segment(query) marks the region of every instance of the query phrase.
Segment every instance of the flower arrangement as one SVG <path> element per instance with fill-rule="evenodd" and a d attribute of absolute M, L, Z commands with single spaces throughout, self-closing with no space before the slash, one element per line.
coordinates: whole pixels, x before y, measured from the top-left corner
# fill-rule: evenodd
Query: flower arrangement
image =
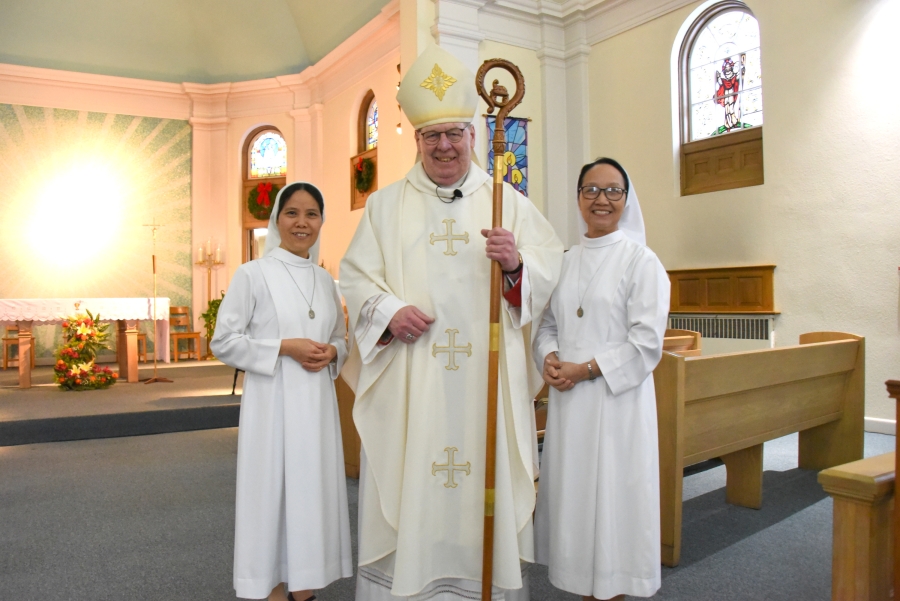
<path fill-rule="evenodd" d="M 115 383 L 119 376 L 109 368 L 96 365 L 94 361 L 99 350 L 109 348 L 107 344 L 109 324 L 98 324 L 99 315 L 94 317 L 89 311 L 84 314 L 80 314 L 66 318 L 62 323 L 64 342 L 56 351 L 57 360 L 54 370 L 56 382 L 62 390 L 86 390 L 106 388 Z"/>
<path fill-rule="evenodd" d="M 222 291 L 220 299 L 213 299 L 209 301 L 207 311 L 201 314 L 200 316 L 204 322 L 208 346 L 214 334 L 216 326 L 218 309 L 224 297 L 224 291 Z M 208 356 L 212 357 L 211 351 Z"/>
<path fill-rule="evenodd" d="M 261 182 L 248 193 L 247 207 L 250 213 L 254 218 L 261 220 L 268 220 L 271 214 L 274 202 L 280 187 L 270 182 Z"/>

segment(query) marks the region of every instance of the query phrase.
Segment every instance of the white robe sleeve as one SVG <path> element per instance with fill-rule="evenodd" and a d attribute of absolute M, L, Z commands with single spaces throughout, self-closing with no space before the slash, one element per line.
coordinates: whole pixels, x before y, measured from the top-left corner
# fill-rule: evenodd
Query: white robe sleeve
<path fill-rule="evenodd" d="M 543 361 L 548 354 L 559 351 L 557 323 L 551 307 L 548 306 L 543 315 L 541 323 L 533 343 L 533 357 L 536 367 L 539 372 L 543 373 Z"/>
<path fill-rule="evenodd" d="M 210 343 L 210 348 L 217 358 L 228 365 L 244 371 L 270 376 L 274 375 L 281 344 L 281 339 L 252 339 L 248 333 L 248 327 L 255 308 L 253 293 L 252 279 L 245 268 L 239 268 L 234 276 L 228 290 L 219 308 L 214 336 Z"/>
<path fill-rule="evenodd" d="M 348 355 L 348 350 L 346 336 L 347 331 L 344 318 L 343 307 L 336 284 L 332 289 L 333 300 L 335 304 L 336 318 L 334 327 L 328 343 L 335 346 L 337 353 L 335 360 L 329 364 L 329 368 L 332 379 L 336 379 L 346 360 Z"/>
<path fill-rule="evenodd" d="M 618 395 L 641 384 L 650 375 L 660 361 L 669 308 L 670 282 L 663 267 L 655 255 L 649 252 L 639 260 L 627 285 L 626 309 L 628 322 L 627 340 L 594 357 L 612 393 Z"/>
<path fill-rule="evenodd" d="M 504 213 L 507 206 L 515 207 L 516 216 L 511 226 L 516 239 L 516 246 L 523 260 L 521 299 L 521 308 L 510 307 L 504 299 L 513 327 L 519 329 L 533 322 L 539 323 L 542 315 L 558 282 L 563 256 L 564 248 L 552 227 L 530 200 L 507 184 L 504 187 Z"/>
<path fill-rule="evenodd" d="M 384 333 L 395 313 L 408 304 L 393 295 L 386 293 L 382 293 L 368 299 L 361 309 L 354 330 L 354 336 L 363 364 L 369 364 L 385 346 L 378 345 L 378 341 Z"/>
<path fill-rule="evenodd" d="M 521 303 L 520 307 L 514 307 L 504 298 L 502 301 L 510 317 L 511 323 L 515 329 L 519 329 L 531 322 L 533 318 L 532 314 L 531 291 L 528 268 L 523 262 L 522 270 L 520 274 L 521 282 Z"/>

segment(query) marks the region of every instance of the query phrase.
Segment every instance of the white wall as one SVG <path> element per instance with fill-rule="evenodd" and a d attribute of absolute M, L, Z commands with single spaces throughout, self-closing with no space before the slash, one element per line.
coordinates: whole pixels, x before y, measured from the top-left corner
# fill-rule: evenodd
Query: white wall
<path fill-rule="evenodd" d="M 368 89 L 373 90 L 379 109 L 378 184 L 381 188 L 403 177 L 413 164 L 415 154 L 412 128 L 401 114 L 395 99 L 399 77 L 396 67 L 400 60 L 399 51 L 391 58 L 324 104 L 323 121 L 325 134 L 323 142 L 323 179 L 321 184 L 326 200 L 326 221 L 323 227 L 320 257 L 328 271 L 337 279 L 339 272 L 339 264 L 355 232 L 364 210 L 350 211 L 350 158 L 357 153 L 357 119 L 361 102 Z M 403 135 L 397 135 L 396 126 L 398 122 L 403 124 Z"/>
<path fill-rule="evenodd" d="M 892 27 L 900 17 L 900 3 L 890 0 L 793 0 L 789 2 L 748 1 L 760 23 L 764 90 L 764 185 L 680 198 L 671 103 L 670 61 L 678 30 L 698 3 L 670 13 L 593 46 L 590 54 L 591 154 L 617 157 L 630 171 L 641 200 L 648 231 L 648 241 L 668 269 L 776 263 L 777 345 L 795 344 L 802 332 L 825 330 L 852 332 L 866 337 L 867 367 L 866 415 L 893 420 L 895 411 L 886 394 L 884 380 L 900 376 L 900 283 L 897 270 L 900 258 L 900 208 L 897 204 L 900 181 L 900 114 L 890 106 L 900 86 L 891 74 Z"/>

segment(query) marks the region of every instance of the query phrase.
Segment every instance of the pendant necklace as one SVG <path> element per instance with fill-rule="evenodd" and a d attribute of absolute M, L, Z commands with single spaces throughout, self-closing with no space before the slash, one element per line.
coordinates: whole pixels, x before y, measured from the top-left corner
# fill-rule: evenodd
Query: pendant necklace
<path fill-rule="evenodd" d="M 576 314 L 580 318 L 584 316 L 583 303 L 584 299 L 587 293 L 591 288 L 591 284 L 601 269 L 605 264 L 609 257 L 609 255 L 603 259 L 588 282 L 586 287 L 584 293 L 580 293 L 579 305 Z M 584 252 L 584 247 L 582 247 L 579 256 L 579 268 L 578 272 L 579 276 L 579 290 L 580 288 L 580 282 L 582 281 L 581 274 L 581 265 Z"/>
<path fill-rule="evenodd" d="M 290 278 L 295 284 L 302 296 L 304 300 L 308 304 L 309 308 L 308 315 L 310 319 L 315 319 L 315 313 L 311 305 L 311 301 L 314 301 L 314 297 L 316 288 L 316 281 L 315 272 L 312 273 L 313 277 L 313 287 L 312 296 L 310 300 L 307 299 L 301 288 L 291 273 L 286 264 L 282 262 L 282 264 L 287 272 Z"/>

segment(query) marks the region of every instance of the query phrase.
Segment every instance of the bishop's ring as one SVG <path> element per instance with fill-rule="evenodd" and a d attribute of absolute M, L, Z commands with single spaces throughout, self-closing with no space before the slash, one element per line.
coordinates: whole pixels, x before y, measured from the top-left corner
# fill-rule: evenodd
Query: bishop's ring
<path fill-rule="evenodd" d="M 411 341 L 414 340 L 415 340 L 415 336 L 410 333 L 407 333 L 406 335 L 406 339 Z"/>

